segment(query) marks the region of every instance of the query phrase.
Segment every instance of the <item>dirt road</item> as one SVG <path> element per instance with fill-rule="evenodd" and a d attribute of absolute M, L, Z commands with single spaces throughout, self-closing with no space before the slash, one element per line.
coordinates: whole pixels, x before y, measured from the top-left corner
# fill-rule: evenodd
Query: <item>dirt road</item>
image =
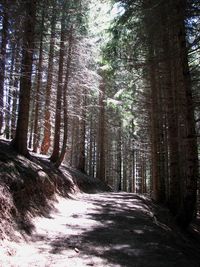
<path fill-rule="evenodd" d="M 176 235 L 166 227 L 156 224 L 151 212 L 143 199 L 137 195 L 125 193 L 104 193 L 100 194 L 84 194 L 80 195 L 75 199 L 68 199 L 58 198 L 58 202 L 55 206 L 56 210 L 47 218 L 42 218 L 38 217 L 34 219 L 35 228 L 32 237 L 25 242 L 13 245 L 14 255 L 0 260 L 0 266 L 27 267 L 31 266 L 48 267 L 58 266 L 59 267 L 81 267 L 85 266 L 106 267 L 173 267 L 177 266 L 188 267 L 200 267 L 200 262 L 188 251 L 188 245 L 178 239 Z"/>

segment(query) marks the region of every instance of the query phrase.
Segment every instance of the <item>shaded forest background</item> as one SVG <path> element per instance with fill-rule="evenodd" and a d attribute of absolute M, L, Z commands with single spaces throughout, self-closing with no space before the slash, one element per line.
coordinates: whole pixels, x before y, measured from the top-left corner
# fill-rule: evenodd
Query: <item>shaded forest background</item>
<path fill-rule="evenodd" d="M 158 0 L 112 1 L 73 1 L 55 0 L 31 1 L 4 1 L 0 4 L 0 120 L 1 137 L 11 141 L 11 145 L 18 153 L 30 158 L 32 152 L 48 156 L 51 162 L 57 167 L 64 163 L 90 176 L 101 179 L 115 190 L 148 194 L 157 202 L 166 204 L 181 226 L 186 227 L 198 214 L 199 188 L 199 172 L 198 167 L 200 124 L 199 56 L 200 44 L 200 2 L 193 0 L 176 0 L 162 1 Z"/>

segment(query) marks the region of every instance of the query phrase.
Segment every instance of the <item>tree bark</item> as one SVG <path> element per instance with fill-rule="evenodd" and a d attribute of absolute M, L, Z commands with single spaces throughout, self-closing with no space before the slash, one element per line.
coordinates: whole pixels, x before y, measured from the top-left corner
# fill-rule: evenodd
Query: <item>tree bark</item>
<path fill-rule="evenodd" d="M 15 136 L 16 129 L 17 117 L 18 104 L 19 92 L 19 80 L 18 73 L 20 73 L 20 44 L 18 39 L 17 48 L 16 46 L 15 64 L 14 70 L 15 74 L 13 79 L 14 79 L 12 95 L 12 109 L 11 126 L 11 138 L 13 139 Z"/>
<path fill-rule="evenodd" d="M 4 1 L 7 3 L 3 5 L 3 12 L 2 31 L 2 38 L 1 42 L 0 59 L 0 135 L 2 132 L 3 125 L 4 107 L 4 85 L 5 75 L 6 57 L 6 48 L 8 36 L 8 29 L 9 23 L 8 18 L 7 7 L 8 9 L 7 2 L 8 1 Z"/>
<path fill-rule="evenodd" d="M 15 61 L 16 49 L 16 45 L 13 43 L 11 47 L 12 47 L 12 52 L 11 63 L 9 79 L 9 87 L 7 97 L 6 113 L 5 120 L 5 134 L 7 139 L 10 139 L 11 133 L 11 107 L 12 93 L 14 85 L 14 79 L 13 74 Z"/>
<path fill-rule="evenodd" d="M 31 87 L 32 65 L 33 58 L 34 40 L 35 14 L 36 15 L 36 0 L 30 0 L 25 3 L 26 18 L 24 25 L 24 36 L 23 43 L 22 60 L 21 71 L 20 86 L 19 107 L 19 111 L 18 116 L 16 133 L 15 137 L 12 142 L 13 147 L 15 148 L 18 153 L 28 156 L 29 154 L 27 147 L 27 137 L 28 131 L 29 113 L 30 97 Z"/>
<path fill-rule="evenodd" d="M 68 87 L 70 76 L 71 63 L 72 59 L 73 37 L 73 28 L 70 29 L 70 30 L 68 46 L 68 54 L 67 58 L 66 67 L 65 82 L 62 90 L 63 92 L 63 100 L 64 118 L 64 131 L 63 142 L 60 154 L 58 159 L 56 162 L 56 166 L 59 167 L 63 160 L 66 152 L 67 143 L 68 133 L 68 102 L 67 98 L 68 94 Z"/>
<path fill-rule="evenodd" d="M 55 163 L 59 159 L 60 149 L 60 139 L 61 119 L 61 115 L 62 97 L 63 77 L 63 66 L 65 51 L 65 39 L 66 35 L 65 22 L 65 18 L 66 14 L 64 9 L 62 14 L 61 29 L 60 46 L 59 59 L 59 63 L 58 78 L 58 82 L 56 100 L 56 105 L 55 124 L 55 129 L 53 146 L 53 150 L 50 160 Z"/>
<path fill-rule="evenodd" d="M 105 106 L 104 102 L 105 96 L 105 82 L 103 78 L 100 84 L 99 93 L 99 125 L 98 134 L 97 139 L 98 137 L 97 150 L 97 173 L 96 175 L 99 179 L 104 181 L 105 179 L 105 150 L 104 146 L 105 142 Z"/>
<path fill-rule="evenodd" d="M 35 104 L 35 114 L 34 121 L 33 140 L 33 152 L 37 152 L 37 150 L 39 146 L 39 142 L 40 136 L 38 127 L 39 121 L 39 115 L 40 103 L 41 87 L 42 73 L 43 55 L 43 41 L 44 27 L 45 7 L 43 4 L 42 17 L 40 33 L 40 40 L 39 55 L 37 79 L 36 89 Z"/>
<path fill-rule="evenodd" d="M 81 172 L 85 172 L 85 143 L 86 125 L 86 96 L 87 95 L 83 94 L 83 99 L 81 107 L 81 117 L 79 125 L 79 145 L 78 160 L 78 164 L 77 169 L 81 171 Z"/>
<path fill-rule="evenodd" d="M 52 11 L 51 29 L 50 46 L 49 50 L 48 67 L 47 80 L 45 98 L 45 106 L 44 125 L 44 136 L 42 142 L 41 149 L 41 153 L 43 154 L 47 154 L 51 144 L 51 121 L 50 123 L 51 115 L 51 111 L 50 107 L 51 95 L 52 84 L 53 76 L 53 64 L 55 45 L 55 35 L 56 17 L 56 13 L 55 6 L 53 6 Z"/>
<path fill-rule="evenodd" d="M 177 9 L 176 9 L 178 21 L 177 30 L 178 59 L 179 73 L 178 77 L 179 85 L 179 92 L 182 92 L 184 99 L 181 109 L 184 115 L 184 124 L 185 122 L 183 141 L 183 149 L 186 149 L 183 152 L 185 157 L 184 172 L 184 189 L 182 193 L 183 200 L 182 201 L 182 209 L 179 213 L 177 218 L 180 224 L 185 227 L 195 218 L 196 214 L 197 190 L 198 168 L 198 161 L 197 142 L 195 128 L 194 110 L 192 94 L 191 83 L 191 78 L 188 63 L 188 56 L 186 43 L 185 22 L 185 17 L 187 1 L 185 0 L 178 0 L 177 3 Z"/>

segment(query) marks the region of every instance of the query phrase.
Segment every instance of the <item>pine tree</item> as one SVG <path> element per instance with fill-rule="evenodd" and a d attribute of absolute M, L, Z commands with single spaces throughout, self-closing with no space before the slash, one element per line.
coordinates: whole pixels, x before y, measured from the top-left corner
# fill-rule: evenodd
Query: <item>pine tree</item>
<path fill-rule="evenodd" d="M 26 1 L 25 6 L 25 14 L 26 12 L 24 23 L 24 35 L 23 44 L 21 72 L 20 85 L 19 108 L 17 124 L 16 134 L 12 142 L 13 147 L 20 153 L 26 156 L 29 155 L 27 147 L 28 124 L 29 120 L 29 112 L 30 98 L 31 86 L 32 64 L 33 60 L 34 38 L 35 17 L 36 15 L 36 1 Z"/>
<path fill-rule="evenodd" d="M 53 74 L 53 62 L 55 51 L 55 43 L 56 37 L 55 39 L 56 31 L 55 33 L 56 23 L 56 5 L 55 7 L 56 2 L 54 0 L 52 8 L 51 21 L 51 32 L 50 43 L 48 59 L 47 79 L 47 80 L 45 96 L 45 105 L 44 124 L 44 136 L 42 142 L 41 149 L 41 153 L 43 154 L 47 154 L 51 144 L 51 120 L 50 122 L 51 116 L 51 111 L 50 107 L 51 97 L 52 88 Z"/>
<path fill-rule="evenodd" d="M 0 52 L 0 133 L 2 132 L 3 124 L 3 117 L 4 111 L 3 113 L 4 107 L 4 85 L 5 75 L 6 57 L 6 48 L 8 37 L 8 27 L 9 23 L 8 18 L 8 4 L 6 0 L 2 6 L 3 10 L 2 33 L 1 43 Z"/>
<path fill-rule="evenodd" d="M 63 69 L 65 48 L 66 28 L 66 9 L 64 5 L 63 7 L 61 23 L 60 43 L 59 61 L 58 78 L 57 86 L 56 105 L 55 124 L 55 128 L 53 147 L 53 151 L 50 160 L 55 163 L 58 160 L 60 152 L 60 138 L 61 120 L 61 116 L 62 96 L 63 76 Z"/>

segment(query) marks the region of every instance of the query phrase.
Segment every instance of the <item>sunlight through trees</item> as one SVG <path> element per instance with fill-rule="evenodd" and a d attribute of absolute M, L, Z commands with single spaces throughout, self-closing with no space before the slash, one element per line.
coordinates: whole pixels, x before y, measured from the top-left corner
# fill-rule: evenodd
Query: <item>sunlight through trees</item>
<path fill-rule="evenodd" d="M 32 152 L 46 155 L 56 167 L 66 164 L 88 175 L 106 182 L 116 191 L 121 191 L 148 194 L 156 201 L 167 205 L 181 226 L 185 227 L 197 216 L 199 197 L 199 173 L 198 166 L 200 125 L 199 60 L 200 41 L 199 37 L 200 25 L 200 5 L 198 1 L 186 0 L 173 0 L 165 1 L 151 0 L 91 1 L 87 0 L 69 1 L 52 0 L 36 1 L 2 1 L 0 6 L 0 136 L 9 140 L 17 152 L 29 157 Z"/>

